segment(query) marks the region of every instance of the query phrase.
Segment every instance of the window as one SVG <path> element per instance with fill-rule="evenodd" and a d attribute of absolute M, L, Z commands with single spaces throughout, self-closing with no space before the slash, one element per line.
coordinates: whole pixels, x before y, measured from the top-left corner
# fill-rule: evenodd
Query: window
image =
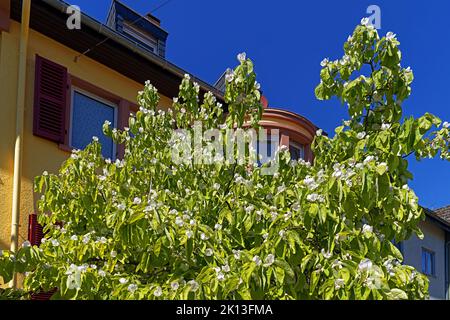
<path fill-rule="evenodd" d="M 133 27 L 132 25 L 125 22 L 124 25 L 123 31 L 130 36 L 136 40 L 137 40 L 143 44 L 144 44 L 153 52 L 157 54 L 157 50 L 158 46 L 157 41 L 151 36 L 141 31 L 137 28 Z"/>
<path fill-rule="evenodd" d="M 289 151 L 291 156 L 291 160 L 305 159 L 305 150 L 304 146 L 295 142 L 290 142 L 289 145 Z"/>
<path fill-rule="evenodd" d="M 422 272 L 426 275 L 430 275 L 434 276 L 435 274 L 435 254 L 433 251 L 423 248 L 422 249 Z"/>
<path fill-rule="evenodd" d="M 83 149 L 91 142 L 93 136 L 97 136 L 102 146 L 102 153 L 104 157 L 114 159 L 115 157 L 116 147 L 112 140 L 104 135 L 102 128 L 105 121 L 108 120 L 115 128 L 117 125 L 117 106 L 100 98 L 78 89 L 74 89 L 72 93 L 71 123 L 70 128 L 70 146 L 79 149 Z"/>

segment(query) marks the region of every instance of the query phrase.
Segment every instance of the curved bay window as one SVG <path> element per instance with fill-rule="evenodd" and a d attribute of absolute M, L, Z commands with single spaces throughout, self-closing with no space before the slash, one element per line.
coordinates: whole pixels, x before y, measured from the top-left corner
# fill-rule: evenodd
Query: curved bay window
<path fill-rule="evenodd" d="M 313 155 L 311 149 L 311 144 L 318 128 L 307 119 L 295 113 L 286 110 L 271 108 L 265 108 L 263 114 L 262 119 L 260 123 L 262 127 L 270 132 L 272 130 L 279 130 L 279 144 L 281 145 L 288 146 L 292 161 L 302 159 L 309 162 L 313 162 Z"/>

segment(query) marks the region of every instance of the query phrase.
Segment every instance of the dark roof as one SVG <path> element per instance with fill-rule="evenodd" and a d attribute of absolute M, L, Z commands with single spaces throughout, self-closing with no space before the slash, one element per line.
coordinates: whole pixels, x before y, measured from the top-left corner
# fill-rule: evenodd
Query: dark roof
<path fill-rule="evenodd" d="M 448 205 L 448 206 L 437 209 L 435 211 L 438 216 L 443 219 L 450 223 L 450 205 Z"/>
<path fill-rule="evenodd" d="M 80 30 L 69 30 L 66 26 L 67 15 L 65 8 L 69 5 L 65 2 L 58 0 L 40 0 L 31 2 L 30 27 L 40 33 L 102 64 L 139 83 L 143 83 L 148 79 L 158 89 L 160 93 L 170 98 L 178 95 L 179 86 L 186 71 L 153 53 L 140 47 L 134 42 L 105 25 L 97 21 L 88 15 L 82 14 L 82 26 Z M 191 78 L 199 83 L 202 95 L 208 91 L 212 92 L 223 102 L 222 94 L 216 88 L 192 75 Z M 22 0 L 11 0 L 11 19 L 21 22 Z"/>

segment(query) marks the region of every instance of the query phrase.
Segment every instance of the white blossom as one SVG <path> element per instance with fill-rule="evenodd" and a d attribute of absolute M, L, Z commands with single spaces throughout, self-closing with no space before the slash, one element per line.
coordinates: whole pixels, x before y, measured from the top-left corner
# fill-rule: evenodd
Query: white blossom
<path fill-rule="evenodd" d="M 270 211 L 271 216 L 271 220 L 273 221 L 278 217 L 278 213 L 276 211 L 272 211 L 271 213 Z"/>
<path fill-rule="evenodd" d="M 270 266 L 274 263 L 275 259 L 275 256 L 273 254 L 269 254 L 264 261 L 264 266 L 266 266 L 266 267 Z"/>
<path fill-rule="evenodd" d="M 162 293 L 162 288 L 158 286 L 154 292 L 154 294 L 153 292 L 154 296 L 159 297 L 161 296 L 163 292 Z"/>
<path fill-rule="evenodd" d="M 190 280 L 187 284 L 189 285 L 192 292 L 196 292 L 199 288 L 199 284 L 194 280 Z"/>
<path fill-rule="evenodd" d="M 221 230 L 222 229 L 222 225 L 218 223 L 216 223 L 214 228 L 216 229 L 214 230 Z"/>
<path fill-rule="evenodd" d="M 395 33 L 389 31 L 386 35 L 386 39 L 389 41 L 395 40 L 396 36 L 396 34 L 393 34 Z"/>
<path fill-rule="evenodd" d="M 138 197 L 135 197 L 133 201 L 133 203 L 137 205 L 141 204 L 142 200 Z"/>
<path fill-rule="evenodd" d="M 111 251 L 110 255 L 112 255 L 110 256 L 114 258 L 117 257 L 117 252 L 113 250 L 114 251 Z"/>
<path fill-rule="evenodd" d="M 77 241 L 78 239 L 77 235 L 72 235 L 70 239 L 73 241 Z"/>
<path fill-rule="evenodd" d="M 326 249 L 321 249 L 321 253 L 325 259 L 329 259 L 332 255 L 332 253 L 327 251 L 324 250 Z"/>
<path fill-rule="evenodd" d="M 362 139 L 366 136 L 366 134 L 363 130 L 361 133 L 360 131 L 357 135 L 357 138 L 361 140 Z"/>
<path fill-rule="evenodd" d="M 373 266 L 372 261 L 369 259 L 364 259 L 359 263 L 358 268 L 360 272 L 363 272 L 371 270 L 372 266 Z"/>
<path fill-rule="evenodd" d="M 184 225 L 184 222 L 181 217 L 176 217 L 175 222 L 176 225 L 180 227 Z"/>
<path fill-rule="evenodd" d="M 139 287 L 135 284 L 130 284 L 127 289 L 129 292 L 134 293 L 138 288 Z"/>
<path fill-rule="evenodd" d="M 129 281 L 125 278 L 120 278 L 119 281 L 121 284 L 125 284 Z"/>
<path fill-rule="evenodd" d="M 342 59 L 340 60 L 340 64 L 343 65 L 344 65 L 350 62 L 350 57 L 348 55 L 344 55 Z"/>
<path fill-rule="evenodd" d="M 371 155 L 367 156 L 364 160 L 363 163 L 366 164 L 375 160 L 375 157 Z"/>
<path fill-rule="evenodd" d="M 235 259 L 238 260 L 240 260 L 241 255 L 241 251 L 239 250 L 235 250 L 233 249 L 232 251 Z"/>
<path fill-rule="evenodd" d="M 221 272 L 220 271 L 217 275 L 217 278 L 219 281 L 223 281 L 225 279 L 225 275 Z"/>
<path fill-rule="evenodd" d="M 233 71 L 229 69 L 228 68 L 225 76 L 225 80 L 228 82 L 232 82 L 234 79 L 234 71 Z"/>
<path fill-rule="evenodd" d="M 171 289 L 175 291 L 178 290 L 179 287 L 179 283 L 176 281 L 175 281 L 171 283 Z"/>
<path fill-rule="evenodd" d="M 285 221 L 289 220 L 292 216 L 292 212 L 289 211 L 284 214 L 284 219 Z"/>
<path fill-rule="evenodd" d="M 82 242 L 85 244 L 87 244 L 90 240 L 90 236 L 89 234 L 85 234 L 87 235 L 83 236 Z"/>
<path fill-rule="evenodd" d="M 247 213 L 251 213 L 254 209 L 254 206 L 252 205 L 250 205 L 246 207 L 245 210 Z"/>
<path fill-rule="evenodd" d="M 343 257 L 344 260 L 352 260 L 352 256 L 348 253 L 346 253 Z"/>
<path fill-rule="evenodd" d="M 367 224 L 364 224 L 362 230 L 363 233 L 372 233 L 373 231 L 373 227 Z"/>
<path fill-rule="evenodd" d="M 246 53 L 244 52 L 240 53 L 237 55 L 237 57 L 238 61 L 240 62 L 244 62 L 246 59 Z"/>
<path fill-rule="evenodd" d="M 201 240 L 208 240 L 209 238 L 203 233 L 202 232 L 200 236 Z"/>
<path fill-rule="evenodd" d="M 252 260 L 252 261 L 256 263 L 257 266 L 261 265 L 262 262 L 259 256 L 257 255 L 255 255 Z"/>
<path fill-rule="evenodd" d="M 321 62 L 320 65 L 323 67 L 327 66 L 329 62 L 328 58 L 324 58 Z"/>
<path fill-rule="evenodd" d="M 313 177 L 307 175 L 303 181 L 306 186 L 309 190 L 314 190 L 319 186 L 318 184 Z"/>
<path fill-rule="evenodd" d="M 345 283 L 344 279 L 338 278 L 340 279 L 336 279 L 334 285 L 335 283 L 335 289 L 337 290 L 343 287 Z"/>
<path fill-rule="evenodd" d="M 205 251 L 205 255 L 209 257 L 213 255 L 213 250 L 211 248 L 207 248 Z"/>
<path fill-rule="evenodd" d="M 307 200 L 311 202 L 323 202 L 325 201 L 322 195 L 317 194 L 315 193 L 311 193 L 313 194 L 308 194 L 307 196 Z"/>
<path fill-rule="evenodd" d="M 369 18 L 365 17 L 361 19 L 361 25 L 367 26 L 369 23 Z"/>

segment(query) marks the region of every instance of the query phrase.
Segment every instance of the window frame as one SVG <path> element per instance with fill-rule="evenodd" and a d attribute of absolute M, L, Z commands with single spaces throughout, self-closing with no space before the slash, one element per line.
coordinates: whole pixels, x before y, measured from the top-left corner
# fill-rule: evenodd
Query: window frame
<path fill-rule="evenodd" d="M 434 251 L 426 248 L 424 247 L 422 247 L 421 258 L 421 265 L 422 273 L 428 276 L 436 277 L 436 256 Z M 427 253 L 430 258 L 431 256 L 431 268 L 430 273 L 426 272 L 426 270 L 424 270 L 424 257 L 428 257 L 427 256 Z M 426 268 L 428 264 L 426 260 L 425 262 L 425 266 Z"/>
<path fill-rule="evenodd" d="M 76 149 L 72 144 L 73 122 L 73 112 L 75 92 L 79 93 L 86 96 L 91 99 L 99 102 L 113 108 L 114 112 L 114 123 L 112 123 L 114 128 L 118 128 L 119 122 L 119 104 L 104 98 L 91 92 L 81 88 L 73 84 L 70 88 L 70 95 L 69 116 L 69 120 L 68 137 L 67 141 L 69 149 Z M 117 144 L 113 142 L 112 155 L 111 159 L 114 160 L 117 158 Z"/>
<path fill-rule="evenodd" d="M 158 42 L 156 38 L 151 35 L 147 33 L 142 31 L 130 24 L 126 22 L 123 25 L 123 32 L 130 37 L 134 38 L 135 39 L 144 44 L 152 49 L 154 54 L 158 55 Z"/>
<path fill-rule="evenodd" d="M 300 154 L 303 156 L 294 160 L 298 160 L 301 158 L 301 159 L 306 161 L 306 147 L 305 145 L 298 142 L 290 139 L 288 147 L 290 148 L 291 146 L 296 149 L 299 150 Z M 292 160 L 292 156 L 291 154 L 291 158 Z"/>

